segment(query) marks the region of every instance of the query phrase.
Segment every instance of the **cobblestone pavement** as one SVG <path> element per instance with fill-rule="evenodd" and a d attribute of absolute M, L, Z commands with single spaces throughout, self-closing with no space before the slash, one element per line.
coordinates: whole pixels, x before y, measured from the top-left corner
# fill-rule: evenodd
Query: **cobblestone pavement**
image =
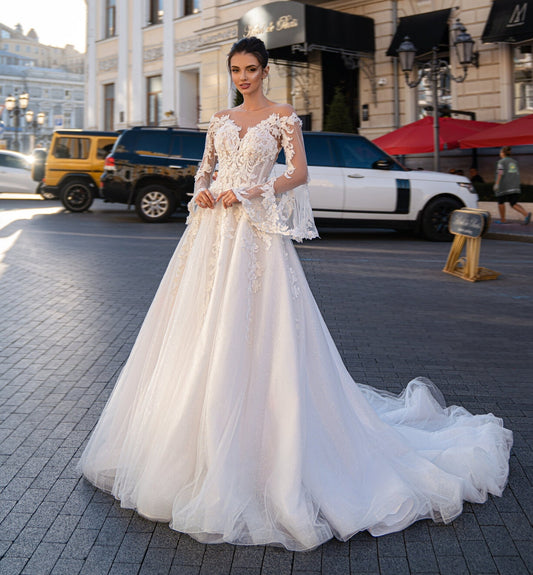
<path fill-rule="evenodd" d="M 502 498 L 492 498 L 484 505 L 465 504 L 464 513 L 449 526 L 420 521 L 403 532 L 375 539 L 363 532 L 347 542 L 330 541 L 312 552 L 294 553 L 275 547 L 204 546 L 162 524 L 151 523 L 120 507 L 111 497 L 96 490 L 76 473 L 75 464 L 123 365 L 184 224 L 182 218 L 162 225 L 143 224 L 122 206 L 110 207 L 97 201 L 91 214 L 64 213 L 55 202 L 0 200 L 0 575 L 47 574 L 297 575 L 507 574 L 519 575 L 533 572 L 532 520 L 533 516 L 532 388 L 533 354 L 533 251 L 529 243 L 484 239 L 479 263 L 502 274 L 498 280 L 470 283 L 441 272 L 450 244 L 430 243 L 392 232 L 322 232 L 323 238 L 297 248 L 315 296 L 347 365 L 356 380 L 397 392 L 414 376 L 428 376 L 440 387 L 449 403 L 459 403 L 476 413 L 491 411 L 502 418 L 515 435 L 509 484 Z"/>

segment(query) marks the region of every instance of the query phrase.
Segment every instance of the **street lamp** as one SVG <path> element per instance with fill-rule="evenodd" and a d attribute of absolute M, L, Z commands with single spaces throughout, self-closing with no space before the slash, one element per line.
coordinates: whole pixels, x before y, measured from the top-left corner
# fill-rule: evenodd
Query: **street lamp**
<path fill-rule="evenodd" d="M 18 95 L 15 91 L 15 96 L 9 95 L 5 100 L 5 106 L 9 113 L 10 117 L 14 117 L 15 138 L 14 136 L 13 147 L 15 151 L 19 151 L 20 147 L 20 143 L 18 137 L 18 131 L 20 124 L 20 117 L 24 112 L 28 105 L 29 101 L 29 94 L 25 93 Z"/>
<path fill-rule="evenodd" d="M 433 46 L 431 60 L 419 66 L 418 79 L 410 81 L 410 75 L 414 67 L 417 48 L 407 35 L 397 50 L 402 70 L 404 72 L 406 84 L 411 88 L 418 86 L 424 77 L 428 78 L 432 91 L 433 106 L 434 154 L 434 170 L 439 171 L 440 164 L 439 143 L 439 112 L 438 97 L 439 83 L 441 76 L 448 76 L 454 81 L 461 84 L 466 78 L 469 65 L 473 63 L 473 51 L 474 41 L 458 18 L 452 27 L 454 38 L 453 42 L 458 60 L 463 69 L 463 75 L 455 76 L 451 73 L 447 62 L 438 58 L 438 48 Z"/>
<path fill-rule="evenodd" d="M 31 151 L 35 146 L 35 141 L 38 131 L 44 123 L 46 114 L 44 112 L 40 112 L 35 116 L 34 110 L 27 110 L 25 115 L 25 119 L 28 127 L 32 130 L 32 140 L 30 146 Z"/>

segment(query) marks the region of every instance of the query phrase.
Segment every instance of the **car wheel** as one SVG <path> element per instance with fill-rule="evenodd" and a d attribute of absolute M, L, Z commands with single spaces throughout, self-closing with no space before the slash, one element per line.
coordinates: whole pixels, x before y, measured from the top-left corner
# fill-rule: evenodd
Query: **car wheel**
<path fill-rule="evenodd" d="M 168 220 L 175 209 L 175 198 L 171 191 L 161 185 L 153 184 L 141 189 L 137 195 L 135 203 L 137 212 L 140 218 L 147 222 L 162 222 Z"/>
<path fill-rule="evenodd" d="M 50 192 L 46 191 L 44 185 L 41 181 L 41 183 L 39 183 L 36 190 L 36 194 L 40 194 L 44 200 L 50 200 L 57 199 L 56 195 Z"/>
<path fill-rule="evenodd" d="M 92 204 L 94 196 L 90 186 L 86 181 L 80 179 L 78 180 L 71 180 L 61 188 L 60 198 L 65 208 L 70 211 L 75 212 L 82 212 L 87 210 Z"/>
<path fill-rule="evenodd" d="M 454 237 L 448 230 L 448 225 L 449 217 L 452 211 L 459 209 L 464 206 L 459 201 L 452 198 L 442 197 L 433 200 L 429 202 L 424 210 L 422 217 L 421 226 L 422 233 L 425 238 L 431 241 L 451 241 Z"/>

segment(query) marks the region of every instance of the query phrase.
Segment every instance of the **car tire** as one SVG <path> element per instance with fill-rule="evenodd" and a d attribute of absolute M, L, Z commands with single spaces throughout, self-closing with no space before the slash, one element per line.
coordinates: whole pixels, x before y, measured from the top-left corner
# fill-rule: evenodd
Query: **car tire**
<path fill-rule="evenodd" d="M 421 224 L 421 230 L 423 235 L 427 240 L 441 242 L 453 240 L 453 235 L 448 230 L 448 225 L 449 217 L 452 211 L 462 208 L 463 204 L 458 200 L 446 197 L 440 197 L 430 201 L 425 208 L 422 215 Z"/>
<path fill-rule="evenodd" d="M 168 220 L 175 210 L 176 201 L 172 192 L 167 188 L 158 184 L 152 184 L 141 189 L 136 196 L 135 204 L 137 213 L 143 221 L 151 223 L 163 222 Z"/>
<path fill-rule="evenodd" d="M 82 212 L 88 210 L 92 204 L 94 199 L 94 195 L 90 185 L 84 179 L 72 179 L 62 186 L 60 194 L 60 198 L 63 205 L 66 209 L 72 212 Z"/>

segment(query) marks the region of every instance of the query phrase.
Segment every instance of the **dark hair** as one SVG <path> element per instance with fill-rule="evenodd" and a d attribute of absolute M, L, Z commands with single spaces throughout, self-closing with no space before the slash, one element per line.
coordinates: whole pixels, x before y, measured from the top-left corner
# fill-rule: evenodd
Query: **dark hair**
<path fill-rule="evenodd" d="M 503 153 L 507 157 L 511 155 L 511 147 L 509 146 L 505 146 L 501 148 L 501 153 Z"/>
<path fill-rule="evenodd" d="M 268 59 L 269 57 L 264 42 L 257 37 L 251 36 L 242 39 L 234 43 L 229 52 L 227 58 L 227 65 L 229 70 L 231 70 L 231 58 L 237 53 L 246 53 L 253 54 L 257 59 L 262 68 L 265 68 L 268 64 Z"/>

